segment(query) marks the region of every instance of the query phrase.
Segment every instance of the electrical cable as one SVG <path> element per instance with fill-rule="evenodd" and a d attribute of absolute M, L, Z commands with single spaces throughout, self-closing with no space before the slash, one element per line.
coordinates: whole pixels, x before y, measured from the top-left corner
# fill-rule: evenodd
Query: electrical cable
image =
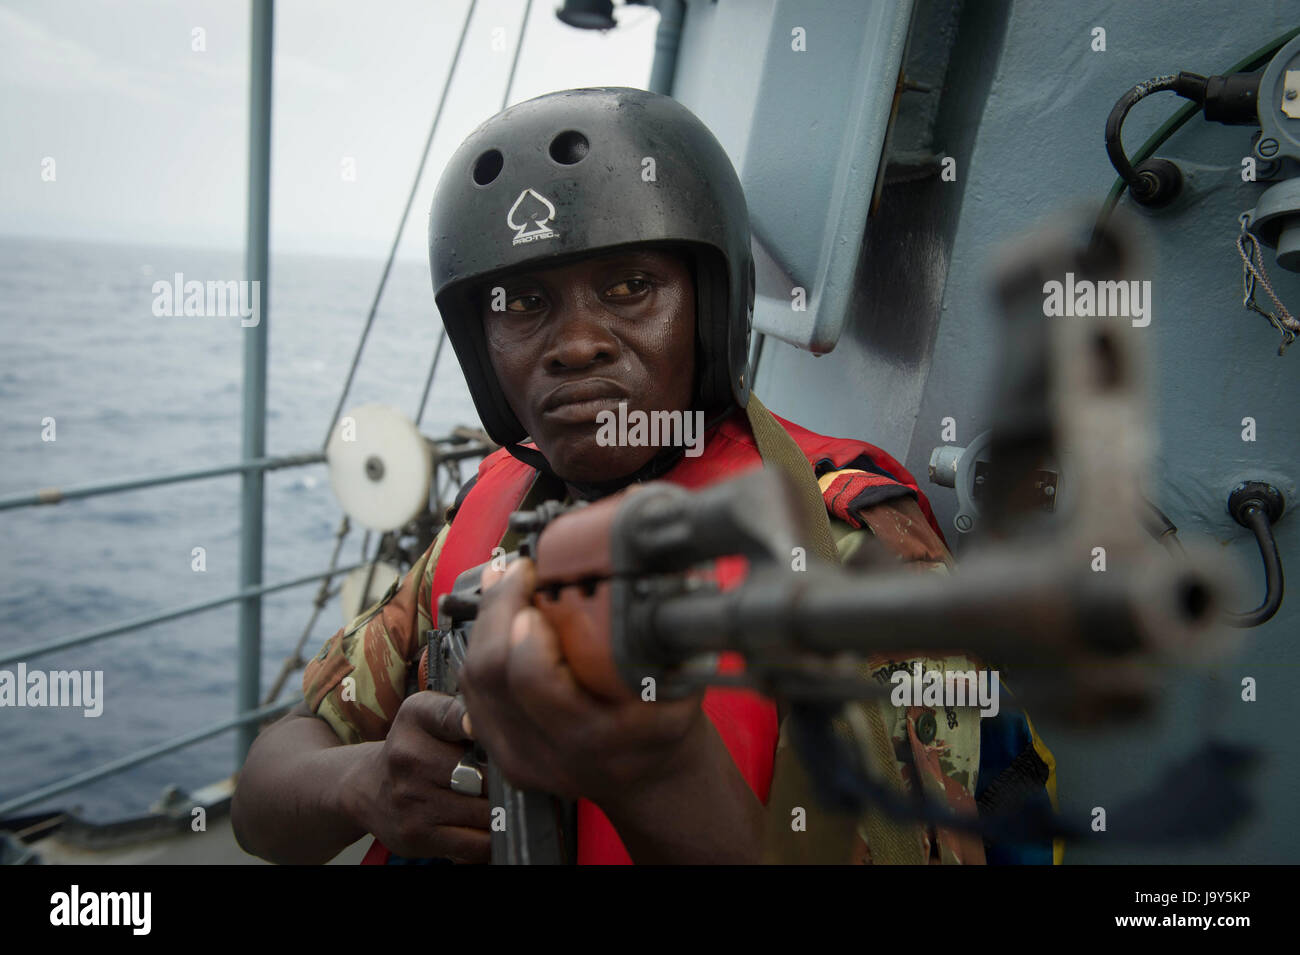
<path fill-rule="evenodd" d="M 1199 111 L 1199 105 L 1193 102 L 1183 106 L 1167 120 L 1128 158 L 1131 163 L 1140 164 L 1148 159 L 1179 129 Z M 1283 34 L 1224 71 L 1225 75 L 1256 70 L 1266 65 L 1275 53 L 1300 33 L 1300 26 Z M 1094 238 L 1103 227 L 1128 185 L 1123 176 L 1118 176 L 1103 202 L 1094 234 Z"/>
<path fill-rule="evenodd" d="M 1141 522 L 1150 535 L 1168 551 L 1177 556 L 1185 556 L 1185 550 L 1177 535 L 1177 528 L 1169 518 L 1152 502 L 1143 496 L 1142 500 L 1146 508 L 1143 514 Z"/>
<path fill-rule="evenodd" d="M 1112 164 L 1138 201 L 1148 202 L 1163 186 L 1156 172 L 1150 169 L 1136 170 L 1123 150 L 1121 134 L 1124 121 L 1131 109 L 1143 99 L 1157 92 L 1171 91 L 1191 100 L 1197 105 L 1204 104 L 1207 78 L 1198 74 L 1181 72 L 1157 77 L 1134 86 L 1119 98 L 1108 117 L 1105 127 L 1105 145 Z"/>
<path fill-rule="evenodd" d="M 1265 597 L 1260 606 L 1246 613 L 1231 612 L 1223 614 L 1227 623 L 1237 628 L 1248 628 L 1258 626 L 1271 619 L 1280 607 L 1284 592 L 1284 575 L 1276 540 L 1271 531 L 1272 519 L 1263 507 L 1252 502 L 1243 507 L 1238 520 L 1254 533 L 1264 563 L 1266 587 Z"/>

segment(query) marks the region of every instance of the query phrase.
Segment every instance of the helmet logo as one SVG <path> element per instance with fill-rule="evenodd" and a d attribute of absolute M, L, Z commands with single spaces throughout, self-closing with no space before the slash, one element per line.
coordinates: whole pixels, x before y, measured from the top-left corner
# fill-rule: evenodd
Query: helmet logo
<path fill-rule="evenodd" d="M 546 224 L 555 217 L 555 207 L 543 196 L 531 188 L 524 188 L 510 209 L 507 216 L 507 225 L 516 232 L 511 244 L 516 245 L 559 236 L 556 232 Z"/>

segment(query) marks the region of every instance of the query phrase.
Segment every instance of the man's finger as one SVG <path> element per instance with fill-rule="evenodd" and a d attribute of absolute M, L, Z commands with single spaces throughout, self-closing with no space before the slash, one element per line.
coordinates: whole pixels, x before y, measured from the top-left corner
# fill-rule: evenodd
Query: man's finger
<path fill-rule="evenodd" d="M 510 622 L 518 611 L 529 604 L 534 589 L 535 575 L 532 562 L 522 558 L 514 562 L 489 589 L 484 590 L 478 616 L 474 626 L 461 676 L 468 692 L 472 695 L 476 691 L 492 692 L 504 688 L 509 650 L 508 634 Z M 489 567 L 482 576 L 486 580 L 491 572 Z"/>
<path fill-rule="evenodd" d="M 480 579 L 484 591 L 483 595 L 485 602 L 494 602 L 508 595 L 521 600 L 530 595 L 535 587 L 535 565 L 530 559 L 521 558 L 512 562 L 504 571 L 496 570 L 489 564 L 484 567 Z"/>
<path fill-rule="evenodd" d="M 464 741 L 470 738 L 465 731 L 463 723 L 466 713 L 465 703 L 456 697 L 430 690 L 415 693 L 403 702 L 402 709 L 409 710 L 417 725 L 436 738 L 450 742 Z"/>
<path fill-rule="evenodd" d="M 504 569 L 499 570 L 494 567 L 492 562 L 484 565 L 480 578 L 480 586 L 481 590 L 486 591 L 496 584 L 506 574 Z"/>
<path fill-rule="evenodd" d="M 491 851 L 490 834 L 487 830 L 448 826 L 440 828 L 438 835 L 445 848 L 446 857 L 457 863 L 484 864 L 491 862 Z"/>
<path fill-rule="evenodd" d="M 486 830 L 490 828 L 492 808 L 486 795 L 480 796 L 472 796 L 445 790 L 437 792 L 435 801 L 437 821 L 438 825 L 460 826 Z"/>
<path fill-rule="evenodd" d="M 540 726 L 551 728 L 574 722 L 585 726 L 603 717 L 599 705 L 576 681 L 571 670 L 565 663 L 559 635 L 538 609 L 529 606 L 515 616 L 510 629 L 510 654 L 508 659 L 507 682 L 512 700 Z"/>
<path fill-rule="evenodd" d="M 490 833 L 484 828 L 471 827 L 452 824 L 443 825 L 439 824 L 431 827 L 417 837 L 405 840 L 390 837 L 391 841 L 385 843 L 399 855 L 414 859 L 446 859 L 460 863 L 474 863 L 485 864 L 490 862 Z"/>

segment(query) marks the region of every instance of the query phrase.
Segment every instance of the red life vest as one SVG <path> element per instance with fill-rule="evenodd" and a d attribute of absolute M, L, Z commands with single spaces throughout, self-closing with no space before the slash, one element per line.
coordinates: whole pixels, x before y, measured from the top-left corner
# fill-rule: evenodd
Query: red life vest
<path fill-rule="evenodd" d="M 536 477 L 537 471 L 500 449 L 481 461 L 476 482 L 462 502 L 436 564 L 429 605 L 436 609 L 439 596 L 449 591 L 461 572 L 488 561 L 506 532 L 509 513 L 518 509 Z M 826 492 L 828 510 L 843 518 L 848 504 L 865 493 L 881 500 L 911 492 L 934 531 L 943 539 L 929 505 L 911 475 L 895 459 L 869 443 L 821 436 L 773 415 L 803 451 L 817 474 L 849 467 L 861 470 L 848 485 L 838 484 Z M 701 702 L 737 765 L 759 799 L 767 804 L 779 728 L 775 703 L 749 690 L 709 689 Z M 763 463 L 744 414 L 734 414 L 707 433 L 703 451 L 698 457 L 684 457 L 660 479 L 689 488 L 698 488 L 739 475 Z M 628 864 L 632 863 L 613 825 L 596 805 L 579 799 L 577 821 L 578 864 Z M 721 588 L 732 586 L 743 578 L 745 563 L 739 559 L 718 561 L 716 576 Z M 362 864 L 385 864 L 390 852 L 376 839 Z M 731 673 L 743 667 L 739 657 L 724 655 L 718 669 Z"/>

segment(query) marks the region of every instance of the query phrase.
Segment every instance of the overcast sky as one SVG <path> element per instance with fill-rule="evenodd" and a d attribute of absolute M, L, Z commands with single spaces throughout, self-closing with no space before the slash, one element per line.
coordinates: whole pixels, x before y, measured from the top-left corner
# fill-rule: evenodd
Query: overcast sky
<path fill-rule="evenodd" d="M 250 4 L 229 0 L 0 0 L 0 233 L 233 248 L 244 245 Z M 386 255 L 449 69 L 470 0 L 279 0 L 276 6 L 271 230 L 273 250 Z M 646 86 L 652 63 L 657 13 L 646 7 L 615 8 L 621 27 L 608 33 L 574 30 L 555 19 L 556 0 L 534 0 L 509 103 L 553 90 L 592 85 Z M 441 167 L 465 135 L 500 107 L 526 0 L 479 0 L 426 171 L 402 240 L 401 257 L 423 259 L 428 205 Z M 355 182 L 343 177 L 345 157 L 353 160 Z M 54 181 L 42 180 L 53 158 Z M 198 28 L 205 51 L 194 50 Z"/>

